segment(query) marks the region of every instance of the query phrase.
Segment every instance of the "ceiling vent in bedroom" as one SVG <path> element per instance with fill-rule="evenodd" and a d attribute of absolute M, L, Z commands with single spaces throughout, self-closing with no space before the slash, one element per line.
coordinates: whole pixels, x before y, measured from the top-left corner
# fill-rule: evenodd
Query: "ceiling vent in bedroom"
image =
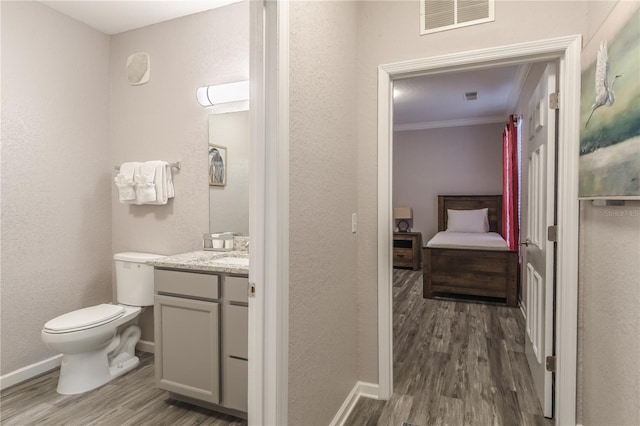
<path fill-rule="evenodd" d="M 495 0 L 420 0 L 421 10 L 420 14 L 421 26 L 421 35 L 467 26 L 494 21 Z"/>
<path fill-rule="evenodd" d="M 464 95 L 464 99 L 467 101 L 472 101 L 477 100 L 478 96 L 478 95 L 477 91 L 473 92 L 466 92 Z"/>

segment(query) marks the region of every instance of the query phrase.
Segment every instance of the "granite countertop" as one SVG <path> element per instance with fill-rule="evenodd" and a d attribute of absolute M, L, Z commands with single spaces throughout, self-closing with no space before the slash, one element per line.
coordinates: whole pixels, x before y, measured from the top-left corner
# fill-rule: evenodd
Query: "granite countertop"
<path fill-rule="evenodd" d="M 225 252 L 200 250 L 192 252 L 178 254 L 148 261 L 146 263 L 155 267 L 188 270 L 213 272 L 235 274 L 248 275 L 249 270 L 248 261 L 246 265 L 228 263 L 221 258 L 235 258 L 248 259 L 248 251 L 233 251 Z"/>

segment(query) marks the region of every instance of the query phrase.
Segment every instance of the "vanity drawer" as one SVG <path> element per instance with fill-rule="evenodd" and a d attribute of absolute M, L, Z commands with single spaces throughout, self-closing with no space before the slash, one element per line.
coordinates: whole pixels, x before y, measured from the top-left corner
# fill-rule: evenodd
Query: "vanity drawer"
<path fill-rule="evenodd" d="M 206 299 L 219 299 L 219 276 L 216 275 L 156 269 L 154 276 L 154 281 L 155 291 L 158 293 L 173 294 Z"/>
<path fill-rule="evenodd" d="M 228 301 L 244 303 L 248 303 L 248 278 L 240 277 L 233 277 L 227 276 L 224 280 L 224 296 Z"/>
<path fill-rule="evenodd" d="M 226 353 L 230 356 L 244 359 L 248 359 L 248 307 L 237 305 L 227 305 L 225 314 L 224 324 L 225 330 L 225 347 Z"/>
<path fill-rule="evenodd" d="M 222 397 L 224 406 L 241 411 L 246 412 L 248 408 L 248 365 L 247 361 L 233 358 L 228 358 L 223 379 L 223 393 Z"/>

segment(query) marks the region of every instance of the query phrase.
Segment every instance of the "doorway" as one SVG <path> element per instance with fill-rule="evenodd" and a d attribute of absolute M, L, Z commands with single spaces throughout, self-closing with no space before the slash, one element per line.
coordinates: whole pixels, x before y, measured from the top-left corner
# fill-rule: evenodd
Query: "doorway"
<path fill-rule="evenodd" d="M 557 278 L 559 285 L 557 311 L 558 322 L 555 330 L 557 359 L 555 403 L 556 409 L 556 424 L 575 423 L 577 307 L 577 256 L 578 234 L 577 223 L 578 211 L 577 192 L 578 129 L 580 35 L 440 56 L 407 62 L 379 66 L 378 93 L 378 159 L 389 159 L 378 163 L 378 301 L 379 383 L 379 398 L 388 400 L 393 392 L 392 306 L 392 261 L 391 252 L 392 230 L 391 198 L 392 180 L 392 81 L 416 75 L 483 68 L 537 61 L 558 60 L 560 65 L 560 85 L 561 89 L 558 143 L 558 228 L 559 232 L 557 249 L 558 255 Z"/>

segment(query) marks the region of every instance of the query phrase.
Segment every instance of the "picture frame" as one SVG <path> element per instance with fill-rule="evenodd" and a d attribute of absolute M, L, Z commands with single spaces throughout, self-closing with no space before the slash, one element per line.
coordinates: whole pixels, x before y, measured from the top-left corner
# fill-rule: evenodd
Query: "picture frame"
<path fill-rule="evenodd" d="M 220 145 L 209 143 L 208 155 L 209 175 L 209 186 L 226 186 L 227 182 L 227 170 L 228 166 L 227 161 L 227 148 Z"/>
<path fill-rule="evenodd" d="M 640 81 L 637 77 L 640 73 L 640 28 L 637 23 L 640 18 L 640 8 L 633 2 L 620 2 L 582 50 L 581 57 L 582 64 L 580 118 L 580 144 L 578 178 L 578 198 L 582 200 L 640 200 L 640 115 L 637 100 L 640 96 Z"/>

